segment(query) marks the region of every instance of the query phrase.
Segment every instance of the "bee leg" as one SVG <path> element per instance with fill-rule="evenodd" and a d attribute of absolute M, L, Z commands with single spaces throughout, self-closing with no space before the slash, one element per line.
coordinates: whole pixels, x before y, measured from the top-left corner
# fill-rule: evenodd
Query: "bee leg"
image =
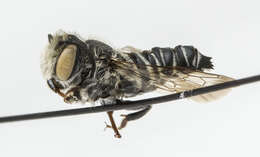
<path fill-rule="evenodd" d="M 75 87 L 71 89 L 65 93 L 63 99 L 64 97 L 64 102 L 70 104 L 74 102 L 76 102 L 80 100 L 79 89 L 78 87 Z"/>
<path fill-rule="evenodd" d="M 113 135 L 117 138 L 121 138 L 121 136 L 114 121 L 113 116 L 113 111 L 110 111 L 106 113 L 108 114 L 111 124 L 111 126 L 114 131 L 115 135 Z M 108 125 L 107 125 L 108 127 L 110 126 Z"/>
<path fill-rule="evenodd" d="M 60 96 L 64 98 L 65 96 L 66 95 L 59 90 L 63 88 L 63 87 L 57 83 L 54 79 L 50 79 L 46 81 L 48 82 L 47 83 L 50 88 L 56 93 L 60 95 Z"/>
<path fill-rule="evenodd" d="M 130 121 L 136 120 L 144 116 L 151 108 L 150 104 L 149 106 L 148 106 L 145 108 L 139 111 L 132 113 L 131 113 L 127 115 L 120 115 L 124 117 L 124 119 L 122 120 L 120 125 L 118 129 L 120 129 L 118 130 L 125 128 L 129 120 Z"/>

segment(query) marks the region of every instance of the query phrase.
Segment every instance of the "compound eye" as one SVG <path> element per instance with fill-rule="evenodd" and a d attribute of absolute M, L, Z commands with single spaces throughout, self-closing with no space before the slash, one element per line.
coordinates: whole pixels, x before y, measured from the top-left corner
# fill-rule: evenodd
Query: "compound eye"
<path fill-rule="evenodd" d="M 75 63 L 77 48 L 75 45 L 68 45 L 61 53 L 61 54 L 58 59 L 56 66 L 56 75 L 60 80 L 64 81 L 68 80 L 71 74 Z"/>

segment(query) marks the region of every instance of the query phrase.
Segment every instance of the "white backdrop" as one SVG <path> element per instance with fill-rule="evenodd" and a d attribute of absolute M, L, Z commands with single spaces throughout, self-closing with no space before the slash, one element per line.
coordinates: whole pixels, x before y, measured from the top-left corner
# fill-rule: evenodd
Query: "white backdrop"
<path fill-rule="evenodd" d="M 1 95 L 0 116 L 63 109 L 82 107 L 82 105 L 68 105 L 48 88 L 40 73 L 39 62 L 40 54 L 47 42 L 47 33 L 53 33 L 59 29 L 76 32 L 84 36 L 95 35 L 111 42 L 117 48 L 130 45 L 143 49 L 149 49 L 155 46 L 169 46 L 174 47 L 179 44 L 194 45 L 205 55 L 212 56 L 215 66 L 214 72 L 238 78 L 259 74 L 259 64 L 260 18 L 259 1 L 225 0 L 211 1 L 201 0 L 191 1 L 187 0 L 149 1 L 140 1 L 136 0 L 126 1 L 91 1 L 87 0 L 61 1 L 53 1 L 49 0 L 41 1 L 11 1 L 0 1 L 0 36 L 1 50 L 0 54 L 1 82 Z M 234 89 L 229 95 L 220 100 L 211 103 L 201 104 L 186 100 L 176 101 L 154 106 L 151 112 L 141 120 L 130 123 L 126 129 L 122 131 L 123 139 L 114 139 L 112 130 L 103 131 L 104 121 L 108 121 L 106 113 L 12 123 L 0 124 L 0 156 L 7 157 L 23 156 L 30 157 L 44 157 L 61 156 L 65 157 L 108 156 L 168 156 L 188 157 L 193 156 L 205 157 L 212 156 L 260 156 L 259 147 L 260 136 L 259 132 L 260 110 L 260 82 Z M 121 120 L 117 116 L 117 122 Z"/>

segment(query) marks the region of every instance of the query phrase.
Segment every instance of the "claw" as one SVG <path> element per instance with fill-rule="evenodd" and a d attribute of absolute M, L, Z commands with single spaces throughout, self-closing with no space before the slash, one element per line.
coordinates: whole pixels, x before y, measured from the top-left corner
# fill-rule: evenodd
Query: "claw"
<path fill-rule="evenodd" d="M 121 138 L 121 136 L 114 121 L 113 117 L 112 113 L 113 115 L 113 111 L 111 111 L 107 112 L 108 115 L 110 120 L 112 129 L 113 129 L 115 134 L 114 137 L 117 138 Z"/>

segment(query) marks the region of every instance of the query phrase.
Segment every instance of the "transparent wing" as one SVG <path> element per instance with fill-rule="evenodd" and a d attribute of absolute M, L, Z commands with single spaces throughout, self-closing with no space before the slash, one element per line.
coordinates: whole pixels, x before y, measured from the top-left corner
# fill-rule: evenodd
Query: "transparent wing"
<path fill-rule="evenodd" d="M 118 70 L 126 71 L 130 76 L 138 77 L 145 80 L 149 81 L 149 83 L 153 85 L 159 89 L 174 93 L 200 88 L 229 81 L 233 80 L 232 78 L 222 75 L 208 73 L 198 70 L 193 70 L 188 68 L 180 67 L 165 67 L 149 65 L 138 65 L 139 69 L 133 68 L 135 67 L 134 63 L 129 62 L 125 61 L 121 61 L 116 59 L 112 59 Z M 200 102 L 206 102 L 214 100 L 219 98 L 227 94 L 231 90 L 229 89 L 219 91 L 192 97 L 191 98 L 192 100 Z M 156 71 L 154 70 L 156 67 Z"/>

